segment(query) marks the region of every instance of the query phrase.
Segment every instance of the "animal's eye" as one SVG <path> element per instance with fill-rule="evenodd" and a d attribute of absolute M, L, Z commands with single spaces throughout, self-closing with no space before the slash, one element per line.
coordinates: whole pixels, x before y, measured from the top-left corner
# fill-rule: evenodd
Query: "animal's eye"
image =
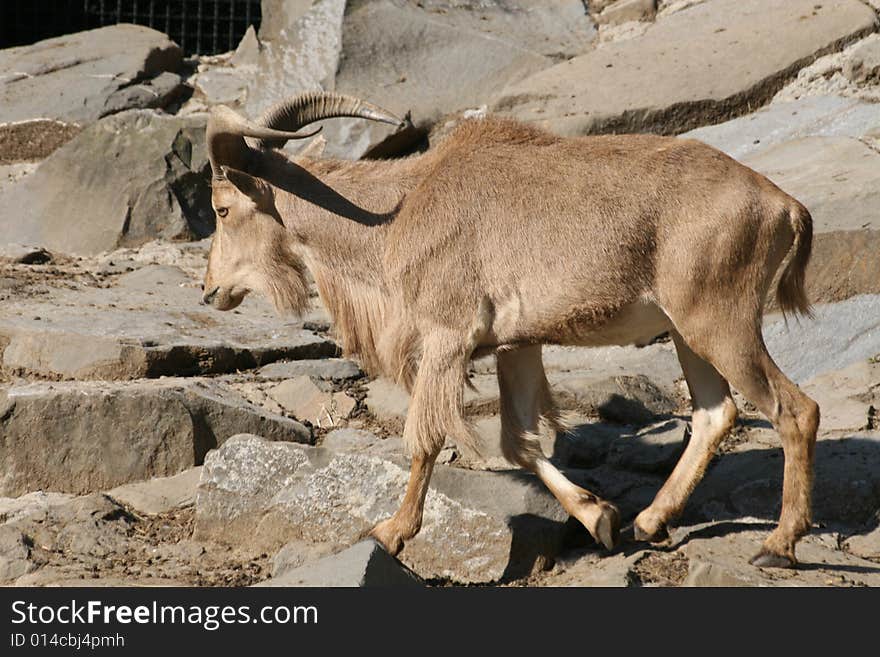
<path fill-rule="evenodd" d="M 228 208 L 218 208 L 217 207 L 216 212 L 219 217 L 226 217 L 228 213 Z"/>

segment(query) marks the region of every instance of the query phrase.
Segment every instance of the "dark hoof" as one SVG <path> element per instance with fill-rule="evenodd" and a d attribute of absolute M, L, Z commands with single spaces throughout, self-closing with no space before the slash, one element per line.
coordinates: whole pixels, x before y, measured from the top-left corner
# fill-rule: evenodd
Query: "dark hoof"
<path fill-rule="evenodd" d="M 634 524 L 634 538 L 638 541 L 653 543 L 658 543 L 666 540 L 669 536 L 666 525 L 661 525 L 656 532 L 650 534 L 641 528 L 638 524 Z"/>
<path fill-rule="evenodd" d="M 754 566 L 761 568 L 794 568 L 796 564 L 794 560 L 786 556 L 762 550 L 750 559 L 749 563 Z"/>
<path fill-rule="evenodd" d="M 597 523 L 596 530 L 596 539 L 609 551 L 614 549 L 620 543 L 620 517 L 617 508 L 609 504 L 603 504 L 601 515 Z"/>

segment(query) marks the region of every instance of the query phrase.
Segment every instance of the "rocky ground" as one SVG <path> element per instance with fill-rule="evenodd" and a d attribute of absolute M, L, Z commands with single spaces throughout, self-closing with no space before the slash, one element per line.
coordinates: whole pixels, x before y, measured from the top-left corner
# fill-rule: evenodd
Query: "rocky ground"
<path fill-rule="evenodd" d="M 186 60 L 166 37 L 145 28 L 113 27 L 0 53 L 0 583 L 24 585 L 227 585 L 852 586 L 880 585 L 880 7 L 863 0 L 639 0 L 550 2 L 264 1 L 264 24 L 230 54 Z M 484 443 L 481 455 L 446 446 L 432 481 L 423 530 L 395 560 L 362 536 L 399 504 L 409 467 L 399 438 L 409 398 L 384 380 L 372 380 L 338 352 L 329 320 L 317 298 L 305 318 L 281 318 L 258 298 L 224 314 L 198 304 L 212 222 L 204 141 L 205 109 L 222 102 L 253 116 L 282 96 L 317 87 L 358 94 L 414 119 L 412 129 L 393 135 L 381 126 L 340 119 L 325 126 L 329 154 L 343 157 L 398 156 L 429 147 L 463 117 L 498 111 L 569 135 L 613 131 L 651 131 L 700 138 L 763 173 L 810 208 L 816 231 L 808 281 L 816 317 L 786 321 L 771 312 L 764 336 L 779 365 L 821 404 L 822 418 L 816 461 L 814 529 L 800 544 L 798 570 L 759 570 L 746 564 L 780 511 L 782 456 L 778 437 L 748 403 L 738 398 L 741 417 L 666 543 L 648 546 L 627 537 L 613 554 L 600 550 L 534 478 L 508 466 L 498 450 L 497 386 L 491 358 L 473 362 L 467 405 Z M 652 498 L 673 467 L 689 434 L 689 404 L 672 344 L 661 337 L 647 348 L 544 348 L 548 378 L 573 428 L 543 441 L 545 450 L 572 478 L 618 504 L 627 524 Z"/>

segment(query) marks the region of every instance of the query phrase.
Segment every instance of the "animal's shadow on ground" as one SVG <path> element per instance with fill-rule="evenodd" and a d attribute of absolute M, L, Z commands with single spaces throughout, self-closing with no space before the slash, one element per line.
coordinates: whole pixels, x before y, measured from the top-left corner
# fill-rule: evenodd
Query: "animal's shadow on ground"
<path fill-rule="evenodd" d="M 695 539 L 729 535 L 745 531 L 771 532 L 776 525 L 781 505 L 784 457 L 782 448 L 751 442 L 742 448 L 715 455 L 703 479 L 691 496 L 683 514 L 674 524 L 679 527 L 711 522 L 708 526 L 696 527 L 674 542 L 650 546 L 659 551 L 672 551 Z M 837 532 L 846 537 L 872 531 L 880 520 L 880 440 L 858 430 L 834 439 L 825 438 L 816 443 L 813 495 L 814 532 Z M 562 469 L 571 480 L 617 505 L 624 525 L 621 545 L 613 552 L 630 555 L 649 545 L 632 537 L 631 523 L 639 511 L 649 504 L 671 471 L 681 450 L 671 459 L 667 458 L 668 445 L 655 445 L 644 441 L 639 447 L 646 463 L 662 463 L 663 469 L 625 469 L 609 463 L 612 445 L 621 440 L 638 440 L 632 427 L 602 423 L 575 426 L 567 436 L 559 435 L 555 457 L 561 453 L 572 454 L 564 441 L 581 440 L 589 446 L 583 452 L 587 460 Z M 549 559 L 550 551 L 594 550 L 606 555 L 575 518 L 561 523 L 531 514 L 521 514 L 508 519 L 513 535 L 508 566 L 502 579 L 511 580 L 524 576 Z M 880 568 L 800 562 L 798 567 L 804 570 L 824 570 L 850 572 L 880 572 Z M 537 491 L 544 486 L 537 478 L 520 470 L 501 471 L 500 476 L 516 478 Z M 743 420 L 740 426 L 770 428 L 764 420 Z M 650 458 L 653 450 L 658 450 L 657 459 Z"/>

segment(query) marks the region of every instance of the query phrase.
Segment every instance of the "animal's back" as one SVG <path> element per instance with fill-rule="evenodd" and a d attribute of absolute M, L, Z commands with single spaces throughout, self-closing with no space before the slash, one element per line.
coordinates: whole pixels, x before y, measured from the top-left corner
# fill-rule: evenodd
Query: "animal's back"
<path fill-rule="evenodd" d="M 652 295 L 657 277 L 656 258 L 690 259 L 693 272 L 711 268 L 719 253 L 694 247 L 698 243 L 724 236 L 743 233 L 779 230 L 777 226 L 759 226 L 760 218 L 780 213 L 757 205 L 775 203 L 780 211 L 794 201 L 761 176 L 715 149 L 695 141 L 649 135 L 610 135 L 566 139 L 514 121 L 491 118 L 465 122 L 430 154 L 429 170 L 421 185 L 409 196 L 391 230 L 386 262 L 391 276 L 401 281 L 408 303 L 418 305 L 421 299 L 436 300 L 434 308 L 461 308 L 476 303 L 485 294 L 497 307 L 517 316 L 516 324 L 531 331 L 559 333 L 561 325 L 597 326 Z"/>

